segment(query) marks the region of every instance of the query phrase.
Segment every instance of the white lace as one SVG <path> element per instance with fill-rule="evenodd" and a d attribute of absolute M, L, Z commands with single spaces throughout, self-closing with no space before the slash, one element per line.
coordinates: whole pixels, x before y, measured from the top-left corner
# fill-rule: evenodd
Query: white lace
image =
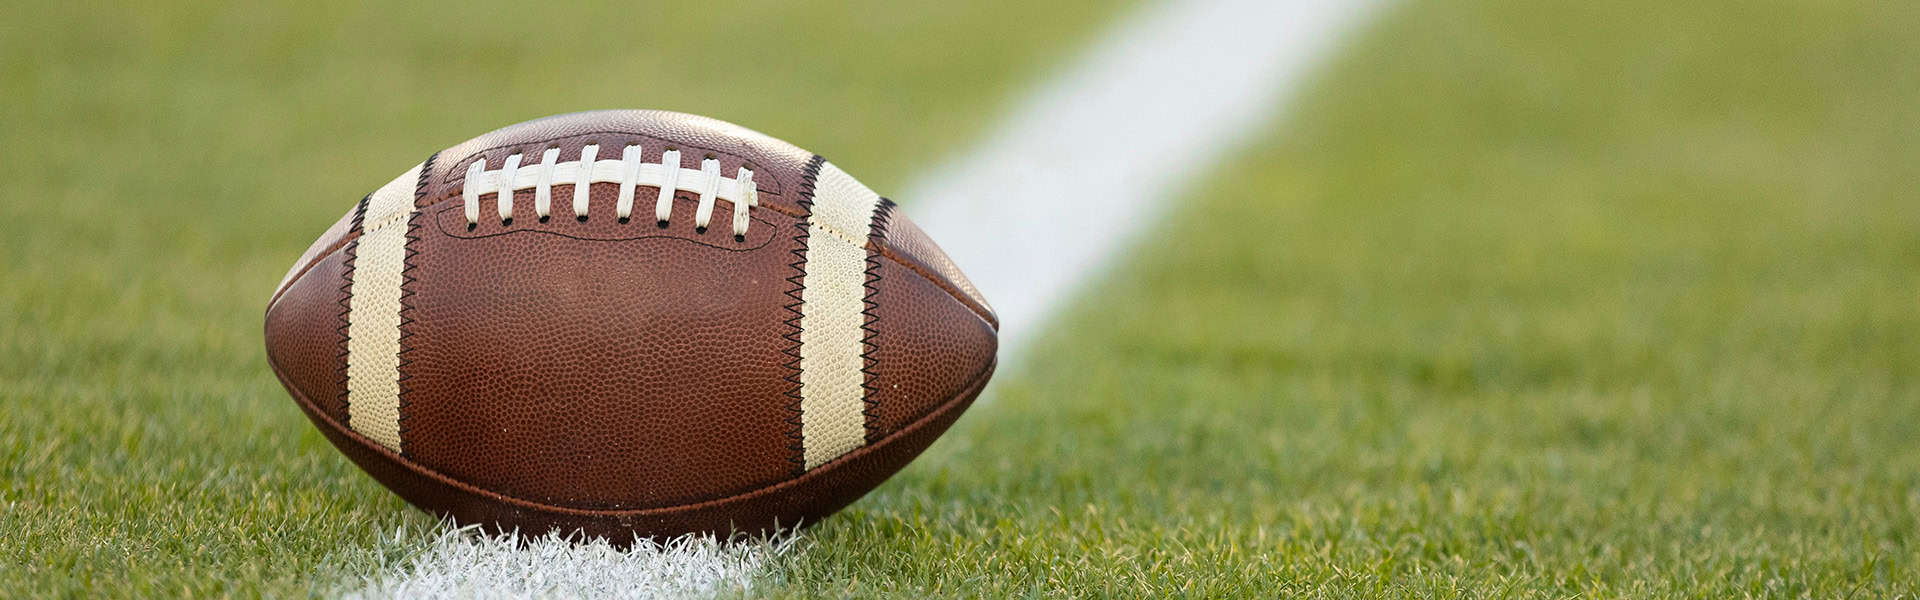
<path fill-rule="evenodd" d="M 680 167 L 680 152 L 666 149 L 660 163 L 643 162 L 641 145 L 626 145 L 619 160 L 597 160 L 598 145 L 586 145 L 578 161 L 557 162 L 558 148 L 545 150 L 538 165 L 521 166 L 522 154 L 509 155 L 499 170 L 486 170 L 486 160 L 476 160 L 469 166 L 463 186 L 464 213 L 469 225 L 477 225 L 480 217 L 479 196 L 489 193 L 497 194 L 497 214 L 503 224 L 509 223 L 513 212 L 513 191 L 535 189 L 535 213 L 543 220 L 550 216 L 552 184 L 573 183 L 572 210 L 576 216 L 588 215 L 589 189 L 592 183 L 619 183 L 616 216 L 624 222 L 631 216 L 636 186 L 658 187 L 654 216 L 661 225 L 669 222 L 676 192 L 682 189 L 700 194 L 694 223 L 701 232 L 707 228 L 718 200 L 728 201 L 733 210 L 732 229 L 735 236 L 745 236 L 749 225 L 748 208 L 759 204 L 752 171 L 742 165 L 734 178 L 721 177 L 719 160 L 706 158 L 698 170 Z"/>

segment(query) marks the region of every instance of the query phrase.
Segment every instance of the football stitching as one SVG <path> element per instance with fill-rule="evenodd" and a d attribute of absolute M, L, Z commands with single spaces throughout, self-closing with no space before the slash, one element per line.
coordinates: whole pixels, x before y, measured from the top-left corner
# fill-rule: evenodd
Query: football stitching
<path fill-rule="evenodd" d="M 868 242 L 855 240 L 851 235 L 840 231 L 824 223 L 813 223 L 812 225 L 827 233 L 832 237 L 855 247 L 864 248 L 868 246 Z"/>
<path fill-rule="evenodd" d="M 348 230 L 349 234 L 357 233 L 361 230 L 364 220 L 366 211 L 371 197 L 371 193 L 366 195 L 356 204 L 350 226 Z"/>
<path fill-rule="evenodd" d="M 877 285 L 881 265 L 879 252 L 869 251 L 866 258 L 865 289 L 862 329 L 862 371 L 863 404 L 862 415 L 866 441 L 870 444 L 883 434 L 878 431 L 874 414 L 878 405 L 879 394 L 875 384 L 877 360 L 875 354 L 877 347 L 874 341 L 877 335 Z M 896 205 L 889 199 L 882 197 L 870 223 L 871 237 L 875 239 L 885 239 L 888 221 Z"/>
<path fill-rule="evenodd" d="M 406 221 L 413 214 L 418 211 L 400 211 L 383 217 L 378 221 L 371 225 L 365 227 L 363 233 L 371 233 L 380 230 L 397 222 Z"/>
<path fill-rule="evenodd" d="M 411 361 L 408 355 L 412 349 L 408 342 L 412 334 L 410 325 L 415 321 L 410 310 L 410 298 L 415 292 L 413 288 L 417 278 L 414 272 L 416 265 L 415 258 L 419 252 L 417 245 L 421 237 L 420 232 L 422 227 L 420 220 L 411 217 L 422 213 L 415 210 L 401 213 L 407 216 L 408 227 L 404 249 L 399 301 L 401 307 L 396 370 L 398 374 L 396 381 L 397 389 L 397 438 L 401 441 L 398 453 L 405 454 L 409 414 L 409 381 L 411 377 L 408 367 Z M 423 163 L 416 185 L 415 207 L 425 197 L 430 177 L 440 153 L 436 152 Z"/>
<path fill-rule="evenodd" d="M 346 411 L 350 396 L 348 390 L 348 370 L 350 339 L 351 288 L 357 255 L 357 235 L 344 242 L 342 247 L 344 254 L 338 302 L 340 310 L 337 316 L 338 325 L 336 329 L 338 341 L 337 377 L 339 393 L 339 406 Z M 360 230 L 371 195 L 367 194 L 357 203 L 348 233 L 352 234 Z M 294 281 L 305 275 L 304 270 Z M 316 259 L 309 267 L 320 262 Z"/>
<path fill-rule="evenodd" d="M 787 293 L 792 300 L 785 307 L 793 316 L 785 321 L 789 331 L 784 337 L 790 342 L 784 351 L 791 359 L 786 365 L 789 374 L 785 378 L 790 384 L 787 394 L 789 402 L 786 408 L 790 415 L 786 421 L 789 425 L 788 436 L 790 440 L 788 461 L 793 463 L 793 473 L 798 476 L 806 471 L 802 407 L 803 401 L 800 365 L 801 327 L 806 255 L 810 234 L 809 222 L 816 179 L 825 162 L 825 158 L 815 154 L 803 172 L 797 202 L 803 213 L 796 221 L 794 259 L 790 266 L 795 272 L 787 279 L 791 285 Z"/>

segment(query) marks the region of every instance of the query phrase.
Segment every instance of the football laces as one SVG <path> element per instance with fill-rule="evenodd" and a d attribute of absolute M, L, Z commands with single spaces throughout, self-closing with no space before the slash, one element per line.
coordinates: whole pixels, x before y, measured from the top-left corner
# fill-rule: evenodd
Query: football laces
<path fill-rule="evenodd" d="M 621 224 L 630 222 L 637 187 L 657 187 L 654 210 L 657 225 L 663 228 L 671 222 L 675 195 L 681 191 L 697 192 L 699 199 L 694 218 L 697 232 L 706 233 L 718 201 L 726 201 L 732 208 L 732 234 L 742 240 L 750 225 L 749 208 L 759 205 L 753 171 L 742 164 L 733 177 L 723 177 L 718 159 L 704 158 L 699 169 L 682 168 L 680 150 L 664 149 L 660 162 L 646 162 L 642 145 L 625 145 L 618 159 L 599 159 L 599 145 L 590 143 L 582 148 L 579 161 L 558 161 L 559 148 L 545 149 L 538 163 L 523 165 L 522 153 L 509 154 L 498 169 L 488 169 L 485 157 L 478 158 L 469 165 L 462 186 L 463 209 L 470 230 L 476 228 L 481 217 L 480 196 L 496 194 L 496 214 L 503 225 L 511 226 L 515 191 L 534 189 L 535 214 L 543 223 L 551 217 L 552 187 L 557 184 L 573 185 L 572 211 L 578 221 L 587 222 L 591 184 L 616 183 L 619 187 L 615 213 Z"/>

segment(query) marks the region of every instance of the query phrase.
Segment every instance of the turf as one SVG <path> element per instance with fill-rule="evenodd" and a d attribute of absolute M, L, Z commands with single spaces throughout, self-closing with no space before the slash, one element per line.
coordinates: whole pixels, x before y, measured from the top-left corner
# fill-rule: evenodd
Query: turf
<path fill-rule="evenodd" d="M 0 23 L 0 147 L 10 152 L 0 169 L 0 462 L 0 596 L 296 596 L 393 563 L 429 538 L 430 522 L 374 483 L 325 443 L 281 390 L 262 358 L 261 315 L 272 287 L 307 243 L 363 195 L 427 154 L 497 126 L 554 113 L 615 106 L 677 109 L 725 118 L 804 144 L 885 189 L 973 136 L 1012 94 L 1080 46 L 1119 10 L 1120 0 L 1049 2 L 682 2 L 643 7 L 610 2 L 550 9 L 523 3 L 471 1 L 350 7 L 324 3 L 49 3 Z"/>
<path fill-rule="evenodd" d="M 793 596 L 1602 597 L 1920 597 L 1920 176 L 1920 10 L 1902 2 L 1541 2 L 1466 0 L 1400 4 L 1349 45 L 1266 138 L 1200 182 L 1128 261 L 1066 312 L 1034 351 L 928 455 L 850 510 L 823 523 L 768 579 Z"/>

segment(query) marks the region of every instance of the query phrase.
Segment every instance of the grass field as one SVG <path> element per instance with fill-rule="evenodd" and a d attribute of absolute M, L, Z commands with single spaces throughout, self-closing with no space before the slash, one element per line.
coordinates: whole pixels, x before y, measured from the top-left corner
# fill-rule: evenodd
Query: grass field
<path fill-rule="evenodd" d="M 1087 293 L 999 391 L 911 469 L 817 532 L 776 576 L 793 595 L 879 594 L 909 590 L 995 598 L 1065 590 L 1069 596 L 1920 597 L 1920 212 L 1920 11 L 1906 3 L 1414 2 L 1394 8 L 1328 69 L 1266 140 L 1216 171 L 1113 277 Z"/>
<path fill-rule="evenodd" d="M 1161 596 L 1920 597 L 1920 128 L 1920 11 L 1903 2 L 1553 2 L 1413 0 L 1387 9 L 1239 160 L 1215 166 L 1121 268 L 1085 295 L 942 443 L 872 495 L 817 527 L 766 574 L 762 591 L 791 596 Z M 390 564 L 420 543 L 429 523 L 334 453 L 285 397 L 260 355 L 260 314 L 272 285 L 307 242 L 365 192 L 428 153 L 496 125 L 576 109 L 631 105 L 687 110 L 739 121 L 829 155 L 884 191 L 968 140 L 1013 95 L 1083 43 L 1123 2 L 1069 2 L 652 7 L 634 17 L 610 7 L 494 14 L 468 1 L 392 17 L 320 6 L 229 8 L 48 6 L 35 22 L 0 24 L 0 146 L 14 151 L 0 175 L 0 315 L 0 595 L 299 595 Z"/>

